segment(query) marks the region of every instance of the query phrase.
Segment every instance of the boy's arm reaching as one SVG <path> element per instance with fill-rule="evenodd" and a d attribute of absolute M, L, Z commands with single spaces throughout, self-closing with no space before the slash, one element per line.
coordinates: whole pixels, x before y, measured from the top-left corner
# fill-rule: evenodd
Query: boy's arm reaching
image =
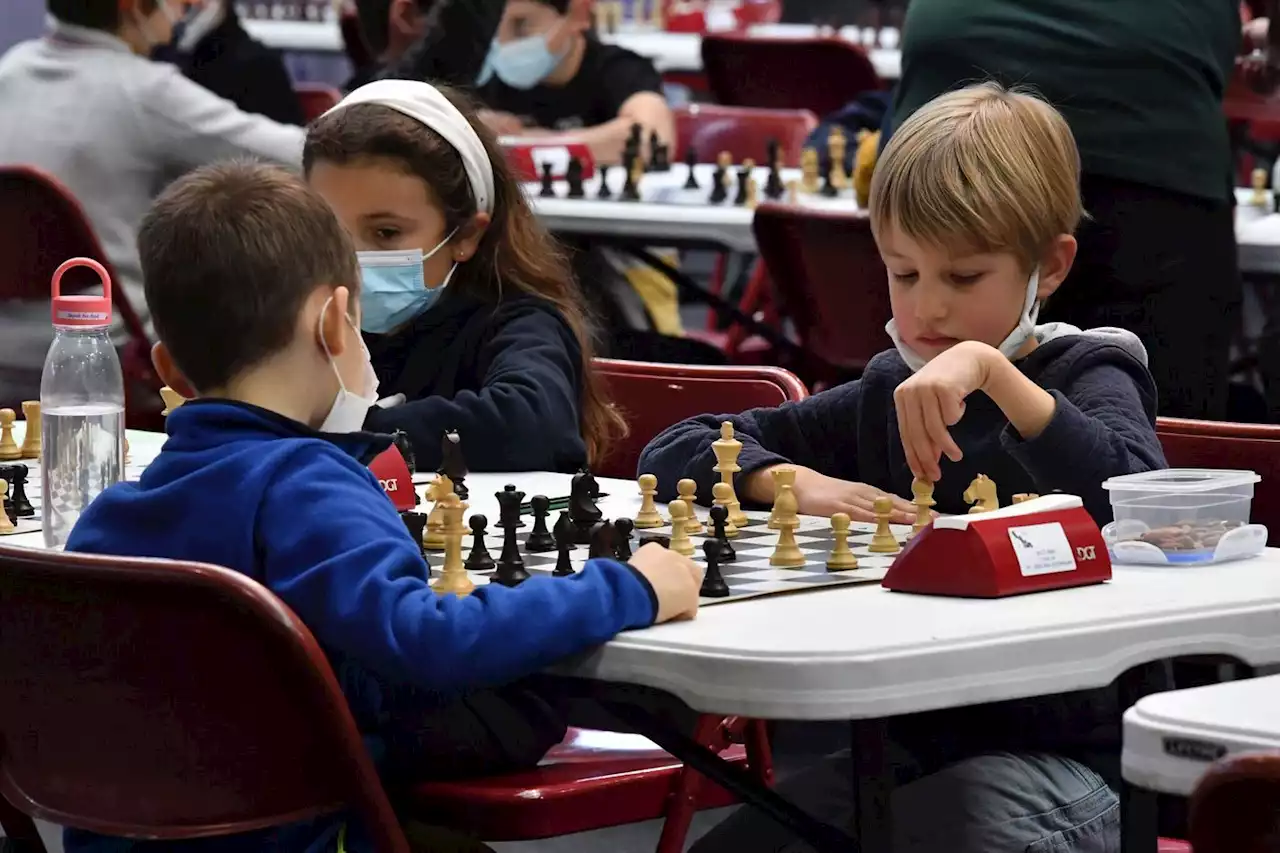
<path fill-rule="evenodd" d="M 498 684 L 534 672 L 563 657 L 607 641 L 622 630 L 650 625 L 660 611 L 659 594 L 637 569 L 614 560 L 593 560 L 573 578 L 532 578 L 514 590 L 490 584 L 463 598 L 437 595 L 427 584 L 427 568 L 417 547 L 370 473 L 337 450 L 309 443 L 288 459 L 269 486 L 256 524 L 264 581 L 312 630 L 323 645 L 349 655 L 390 679 L 444 692 Z M 692 599 L 696 608 L 696 587 L 689 578 Z M 668 607 L 663 616 L 678 616 Z"/>

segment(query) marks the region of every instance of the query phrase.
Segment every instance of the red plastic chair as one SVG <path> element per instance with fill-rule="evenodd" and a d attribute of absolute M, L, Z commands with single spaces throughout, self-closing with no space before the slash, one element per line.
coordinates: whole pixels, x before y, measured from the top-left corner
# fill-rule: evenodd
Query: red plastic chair
<path fill-rule="evenodd" d="M 722 151 L 732 153 L 735 163 L 750 158 L 765 166 L 769 140 L 776 140 L 782 148 L 785 166 L 799 166 L 800 153 L 809 134 L 817 127 L 818 117 L 808 110 L 761 109 L 746 107 L 733 107 L 705 104 L 695 104 L 675 110 L 678 160 L 682 160 L 690 146 L 698 152 L 700 162 L 709 163 Z"/>
<path fill-rule="evenodd" d="M 296 82 L 293 87 L 302 110 L 305 122 L 310 123 L 338 104 L 341 99 L 341 94 L 337 89 L 324 84 L 305 82 Z"/>
<path fill-rule="evenodd" d="M 63 261 L 75 257 L 89 257 L 102 263 L 116 282 L 117 277 L 79 201 L 55 178 L 29 165 L 0 166 L 0 300 L 31 300 L 49 303 L 52 274 Z M 122 286 L 113 287 L 113 308 L 131 338 L 120 354 L 127 387 L 133 386 L 157 392 L 161 384 L 150 363 L 150 341 Z M 126 408 L 130 428 L 163 429 L 158 407 L 153 406 L 155 418 L 148 420 L 150 399 Z M 63 288 L 100 287 L 95 275 L 83 268 L 68 272 Z"/>
<path fill-rule="evenodd" d="M 1274 425 L 1207 421 L 1162 417 L 1157 419 L 1156 430 L 1167 460 L 1172 467 L 1244 469 L 1258 473 L 1262 479 L 1255 487 L 1251 509 L 1252 521 L 1268 525 L 1270 546 L 1280 545 L 1280 426 Z"/>
<path fill-rule="evenodd" d="M 842 38 L 769 38 L 738 34 L 704 35 L 701 46 L 702 59 L 710 90 L 718 103 L 733 106 L 779 109 L 806 109 L 822 117 L 844 106 L 862 92 L 881 89 L 881 82 L 864 49 Z"/>
<path fill-rule="evenodd" d="M 872 357 L 893 345 L 883 328 L 891 316 L 886 269 L 879 255 L 866 214 L 825 212 L 787 205 L 765 204 L 756 210 L 753 227 L 761 257 L 773 283 L 778 312 L 793 325 L 796 336 L 812 363 L 803 368 L 805 379 L 812 384 L 840 382 L 860 372 Z"/>
<path fill-rule="evenodd" d="M 224 835 L 304 820 L 348 807 L 360 816 L 379 853 L 408 853 L 408 846 L 329 665 L 309 630 L 272 593 L 241 574 L 213 566 L 157 560 L 111 558 L 0 546 L 0 742 L 0 795 L 23 813 L 54 823 L 124 837 L 175 840 Z M 10 827 L 6 818 L 5 833 L 38 846 L 28 827 Z"/>
<path fill-rule="evenodd" d="M 1190 801 L 1189 832 L 1192 850 L 1196 853 L 1277 853 L 1280 849 L 1280 752 L 1259 752 L 1229 756 L 1214 763 L 1197 784 Z"/>
<path fill-rule="evenodd" d="M 615 446 L 597 469 L 602 476 L 630 479 L 636 478 L 639 459 L 645 446 L 663 430 L 685 419 L 710 412 L 737 413 L 753 408 L 777 406 L 785 402 L 802 400 L 809 396 L 808 388 L 793 374 L 780 368 L 762 366 L 740 367 L 676 365 L 612 360 L 597 358 L 594 366 L 629 424 L 631 434 Z"/>

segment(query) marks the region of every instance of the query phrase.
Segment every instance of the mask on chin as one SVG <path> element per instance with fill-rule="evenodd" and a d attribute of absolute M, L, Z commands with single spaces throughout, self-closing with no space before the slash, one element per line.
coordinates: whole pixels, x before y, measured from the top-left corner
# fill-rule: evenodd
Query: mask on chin
<path fill-rule="evenodd" d="M 319 428 L 320 432 L 337 433 L 353 433 L 362 430 L 368 410 L 376 404 L 379 382 L 372 366 L 369 352 L 353 322 L 346 318 L 359 340 L 364 359 L 362 393 L 355 393 L 347 388 L 324 336 L 323 321 L 329 307 L 333 301 L 331 296 L 325 303 L 320 314 L 318 332 L 321 344 L 337 379 L 339 388 L 329 412 Z"/>
<path fill-rule="evenodd" d="M 1038 266 L 1029 278 L 1022 312 L 1015 327 L 998 347 L 999 351 L 1008 358 L 1013 359 L 1023 346 L 1035 333 L 1040 304 L 1037 298 L 1040 271 Z M 923 368 L 928 360 L 910 348 L 903 340 L 897 328 L 896 321 L 891 319 L 885 328 L 900 356 L 913 373 Z"/>
<path fill-rule="evenodd" d="M 568 46 L 558 53 L 553 53 L 548 46 L 548 34 L 530 36 L 503 44 L 496 42 L 482 72 L 482 76 L 490 72 L 511 88 L 522 90 L 532 89 L 543 81 L 553 72 L 568 53 Z"/>

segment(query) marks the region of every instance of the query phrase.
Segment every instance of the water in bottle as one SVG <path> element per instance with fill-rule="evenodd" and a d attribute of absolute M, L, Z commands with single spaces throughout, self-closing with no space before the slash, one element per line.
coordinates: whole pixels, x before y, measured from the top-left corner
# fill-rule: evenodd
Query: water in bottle
<path fill-rule="evenodd" d="M 48 547 L 62 547 L 80 514 L 98 494 L 124 477 L 124 390 L 121 366 L 109 333 L 111 321 L 111 282 L 105 269 L 95 261 L 81 258 L 67 261 L 55 272 L 52 285 L 54 338 L 43 368 L 40 397 L 42 413 L 41 508 L 44 539 Z M 74 267 L 88 267 L 98 274 L 103 284 L 103 295 L 62 295 L 62 277 Z"/>

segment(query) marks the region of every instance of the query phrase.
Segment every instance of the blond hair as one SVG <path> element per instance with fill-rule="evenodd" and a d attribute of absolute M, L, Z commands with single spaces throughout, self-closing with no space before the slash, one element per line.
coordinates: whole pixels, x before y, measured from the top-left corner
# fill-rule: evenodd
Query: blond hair
<path fill-rule="evenodd" d="M 955 252 L 1012 252 L 1028 270 L 1034 267 L 1055 237 L 1074 232 L 1083 215 L 1080 194 L 1080 159 L 1071 131 L 1059 112 L 1036 96 L 989 82 L 944 94 L 924 105 L 896 130 L 876 165 L 870 192 L 870 221 L 877 237 L 890 227 L 917 241 Z"/>

